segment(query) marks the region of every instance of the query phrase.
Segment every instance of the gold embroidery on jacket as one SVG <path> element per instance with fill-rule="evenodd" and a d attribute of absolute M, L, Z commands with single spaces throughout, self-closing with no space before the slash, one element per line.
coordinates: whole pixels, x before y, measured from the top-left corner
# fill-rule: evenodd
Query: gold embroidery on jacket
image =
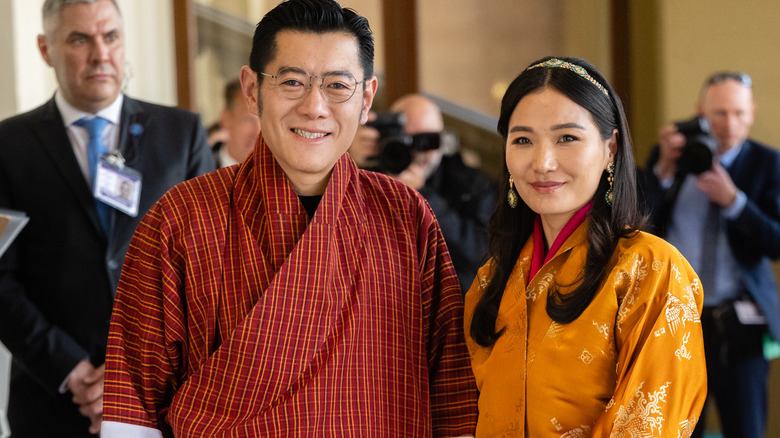
<path fill-rule="evenodd" d="M 591 431 L 591 427 L 583 425 L 575 429 L 573 429 L 566 433 L 560 436 L 560 438 L 586 438 L 591 436 L 590 429 Z"/>
<path fill-rule="evenodd" d="M 697 310 L 688 303 L 685 303 L 679 298 L 668 292 L 665 313 L 666 320 L 672 335 L 674 336 L 678 330 L 685 327 L 686 322 L 700 323 L 700 321 Z"/>
<path fill-rule="evenodd" d="M 662 409 L 666 402 L 666 390 L 672 382 L 667 382 L 656 391 L 652 393 L 645 394 L 642 390 L 644 383 L 643 381 L 636 390 L 634 397 L 627 406 L 623 405 L 619 409 L 616 417 L 613 431 L 610 436 L 611 438 L 642 437 L 656 437 L 661 435 L 661 431 L 664 421 L 664 417 Z"/>

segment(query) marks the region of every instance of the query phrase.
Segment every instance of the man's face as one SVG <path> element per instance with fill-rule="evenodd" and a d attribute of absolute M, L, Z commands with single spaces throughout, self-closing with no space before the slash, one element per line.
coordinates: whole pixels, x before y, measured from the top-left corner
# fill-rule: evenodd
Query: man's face
<path fill-rule="evenodd" d="M 736 81 L 731 79 L 709 86 L 704 95 L 699 109 L 702 115 L 709 121 L 712 133 L 719 141 L 719 152 L 723 153 L 746 140 L 754 121 L 755 106 L 752 96 L 752 90 Z"/>
<path fill-rule="evenodd" d="M 114 101 L 120 92 L 124 76 L 124 38 L 122 20 L 116 7 L 109 0 L 102 0 L 91 4 L 77 3 L 63 7 L 58 27 L 49 30 L 50 34 L 38 36 L 38 43 L 43 59 L 55 70 L 60 92 L 69 103 L 80 110 L 93 113 L 107 106 Z"/>
<path fill-rule="evenodd" d="M 444 129 L 443 120 L 441 114 L 435 104 L 425 99 L 421 99 L 411 98 L 407 103 L 400 108 L 404 114 L 405 118 L 404 130 L 406 134 L 413 135 L 425 133 L 441 133 Z M 439 148 L 425 151 L 413 151 L 413 163 L 420 168 L 425 179 L 429 178 L 437 169 L 441 162 L 443 154 Z"/>
<path fill-rule="evenodd" d="M 222 114 L 221 124 L 228 134 L 228 138 L 226 145 L 231 156 L 236 160 L 240 162 L 244 160 L 252 151 L 261 129 L 260 125 L 260 121 L 257 115 L 249 109 L 249 108 L 242 93 L 237 93 L 234 97 L 230 108 L 226 109 Z"/>
<path fill-rule="evenodd" d="M 364 90 L 363 84 L 358 84 L 354 95 L 347 102 L 335 103 L 328 100 L 320 88 L 321 78 L 314 78 L 312 89 L 299 99 L 291 100 L 277 92 L 274 78 L 259 76 L 263 80 L 258 84 L 257 75 L 247 67 L 243 67 L 241 79 L 245 97 L 255 108 L 260 99 L 262 133 L 266 143 L 299 195 L 313 195 L 323 193 L 334 165 L 349 147 L 360 124 L 365 123 L 377 86 L 376 77 L 365 78 L 360 64 L 357 39 L 353 35 L 339 32 L 318 33 L 283 31 L 275 36 L 278 48 L 276 56 L 265 68 L 265 73 L 274 75 L 283 67 L 302 69 L 312 76 L 335 72 L 350 72 L 358 82 L 368 79 Z"/>

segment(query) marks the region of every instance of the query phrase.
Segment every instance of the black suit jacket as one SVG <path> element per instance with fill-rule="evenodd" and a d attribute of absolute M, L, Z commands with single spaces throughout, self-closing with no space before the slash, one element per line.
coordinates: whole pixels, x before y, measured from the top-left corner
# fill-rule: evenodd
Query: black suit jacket
<path fill-rule="evenodd" d="M 77 162 L 54 99 L 31 111 L 0 122 L 0 208 L 23 210 L 31 220 L 0 261 L 0 339 L 13 354 L 9 415 L 16 438 L 28 423 L 34 427 L 51 427 L 52 436 L 76 436 L 81 430 L 70 431 L 66 423 L 73 416 L 74 426 L 80 429 L 85 419 L 78 415 L 68 397 L 58 395 L 58 387 L 78 362 L 88 357 L 96 367 L 104 362 L 107 334 L 113 299 L 124 257 L 135 229 L 146 211 L 170 188 L 180 182 L 214 169 L 214 163 L 199 116 L 180 109 L 160 106 L 124 97 L 118 146 L 128 166 L 141 172 L 143 178 L 138 217 L 132 217 L 112 209 L 112 229 L 107 237 L 101 231 L 92 195 Z M 47 429 L 30 429 L 42 434 Z"/>
<path fill-rule="evenodd" d="M 437 218 L 449 250 L 463 293 L 467 292 L 476 277 L 478 269 L 485 263 L 488 246 L 487 226 L 496 198 L 497 182 L 481 170 L 469 167 L 464 164 L 460 155 L 456 154 L 443 157 L 440 165 L 427 180 L 424 186 L 419 191 L 429 203 Z"/>
<path fill-rule="evenodd" d="M 728 171 L 735 185 L 746 194 L 747 200 L 746 206 L 738 217 L 727 221 L 727 232 L 730 248 L 739 265 L 742 283 L 766 316 L 770 332 L 780 341 L 780 309 L 777 285 L 771 261 L 780 258 L 780 152 L 754 141 L 747 139 Z M 663 190 L 652 169 L 657 159 L 657 151 L 654 151 L 640 181 L 640 193 L 644 194 L 645 202 L 650 212 L 655 231 L 662 236 L 671 216 L 671 209 L 687 207 L 676 203 L 676 193 Z M 676 175 L 676 182 L 686 175 Z"/>

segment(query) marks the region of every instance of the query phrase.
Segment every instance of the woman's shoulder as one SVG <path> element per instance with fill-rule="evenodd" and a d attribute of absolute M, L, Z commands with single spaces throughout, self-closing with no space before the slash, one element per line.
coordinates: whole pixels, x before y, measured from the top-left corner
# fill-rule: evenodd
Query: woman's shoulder
<path fill-rule="evenodd" d="M 667 260 L 674 260 L 684 258 L 676 247 L 663 239 L 650 233 L 642 231 L 637 231 L 625 238 L 621 239 L 618 245 L 618 252 L 623 253 L 628 252 L 643 256 L 650 257 L 654 259 Z"/>
<path fill-rule="evenodd" d="M 672 288 L 698 289 L 698 277 L 688 261 L 674 246 L 657 236 L 644 232 L 637 232 L 621 240 L 615 253 L 615 269 L 623 280 L 638 286 L 641 282 L 645 285 L 640 289 L 654 289 L 662 284 L 667 284 L 661 288 L 668 292 L 673 284 L 677 284 Z"/>

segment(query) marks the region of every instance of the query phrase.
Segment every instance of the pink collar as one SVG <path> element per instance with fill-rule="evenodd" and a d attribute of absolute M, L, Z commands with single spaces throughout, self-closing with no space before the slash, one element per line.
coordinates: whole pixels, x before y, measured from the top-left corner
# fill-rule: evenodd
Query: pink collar
<path fill-rule="evenodd" d="M 555 239 L 549 250 L 545 252 L 545 246 L 544 235 L 541 222 L 541 217 L 537 214 L 534 224 L 532 262 L 528 282 L 537 274 L 541 267 L 552 259 L 566 240 L 585 220 L 589 211 L 592 206 L 592 202 L 589 202 L 572 216 Z"/>

